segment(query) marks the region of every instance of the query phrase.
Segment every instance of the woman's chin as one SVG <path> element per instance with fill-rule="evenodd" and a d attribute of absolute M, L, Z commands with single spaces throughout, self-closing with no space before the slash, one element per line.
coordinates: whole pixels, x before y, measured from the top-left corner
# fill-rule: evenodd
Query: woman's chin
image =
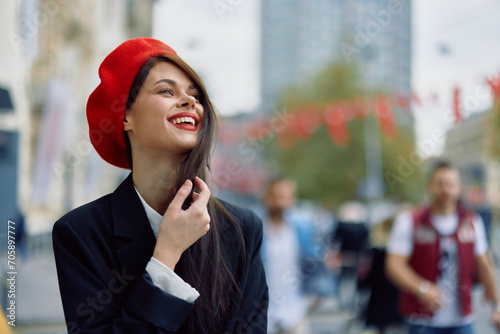
<path fill-rule="evenodd" d="M 188 144 L 184 143 L 183 145 L 179 145 L 175 147 L 170 146 L 166 148 L 165 149 L 164 151 L 170 155 L 184 155 L 188 154 L 194 149 L 195 145 L 195 143 L 191 144 Z"/>

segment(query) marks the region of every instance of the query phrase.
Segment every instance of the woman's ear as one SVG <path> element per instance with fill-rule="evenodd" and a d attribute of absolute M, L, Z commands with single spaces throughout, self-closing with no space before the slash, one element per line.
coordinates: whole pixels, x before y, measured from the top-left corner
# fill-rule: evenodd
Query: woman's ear
<path fill-rule="evenodd" d="M 130 117 L 128 109 L 127 111 L 126 109 L 123 121 L 124 127 L 124 131 L 127 131 L 132 129 L 131 124 L 129 121 Z"/>

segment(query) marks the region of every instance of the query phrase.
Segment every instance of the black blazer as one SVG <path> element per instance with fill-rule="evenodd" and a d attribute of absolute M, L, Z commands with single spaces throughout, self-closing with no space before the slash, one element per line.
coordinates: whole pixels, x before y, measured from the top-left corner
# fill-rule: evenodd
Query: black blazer
<path fill-rule="evenodd" d="M 112 193 L 69 212 L 56 222 L 53 228 L 53 243 L 60 290 L 67 325 L 69 333 L 176 333 L 195 305 L 165 292 L 155 286 L 145 268 L 153 253 L 156 240 L 141 202 L 134 189 L 131 175 Z M 238 281 L 243 297 L 235 297 L 231 306 L 231 316 L 224 333 L 267 333 L 267 317 L 268 295 L 266 280 L 260 256 L 260 248 L 262 240 L 262 224 L 259 218 L 249 210 L 223 203 L 228 210 L 241 222 L 245 238 L 247 258 L 245 266 L 233 274 Z M 230 259 L 233 263 L 232 268 L 237 268 L 240 256 L 234 252 Z"/>

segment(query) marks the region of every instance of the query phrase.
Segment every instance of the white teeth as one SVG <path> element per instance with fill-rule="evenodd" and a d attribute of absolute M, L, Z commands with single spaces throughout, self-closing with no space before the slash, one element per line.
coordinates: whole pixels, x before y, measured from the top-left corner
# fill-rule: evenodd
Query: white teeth
<path fill-rule="evenodd" d="M 177 125 L 175 124 L 185 123 L 189 123 L 193 126 L 195 126 L 195 122 L 194 118 L 190 117 L 180 117 L 172 120 L 172 124 Z"/>

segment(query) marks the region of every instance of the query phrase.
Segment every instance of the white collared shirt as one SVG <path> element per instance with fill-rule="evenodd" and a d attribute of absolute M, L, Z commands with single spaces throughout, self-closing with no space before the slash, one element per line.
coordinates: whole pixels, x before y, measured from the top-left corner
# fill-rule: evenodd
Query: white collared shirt
<path fill-rule="evenodd" d="M 146 270 L 151 277 L 155 285 L 164 291 L 179 298 L 191 303 L 195 301 L 199 297 L 199 293 L 172 270 L 164 264 L 152 256 L 146 267 Z M 145 210 L 149 222 L 156 239 L 157 238 L 161 221 L 162 221 L 162 216 L 149 206 L 140 194 L 134 186 L 134 188 Z"/>
<path fill-rule="evenodd" d="M 291 331 L 301 323 L 307 314 L 308 304 L 306 297 L 302 294 L 300 282 L 303 276 L 300 270 L 300 247 L 296 232 L 294 228 L 289 222 L 285 222 L 281 225 L 277 226 L 272 226 L 269 218 L 264 217 L 263 222 L 265 245 L 264 254 L 266 261 L 264 262 L 269 293 L 268 320 L 268 333 L 277 333 L 282 330 Z"/>

